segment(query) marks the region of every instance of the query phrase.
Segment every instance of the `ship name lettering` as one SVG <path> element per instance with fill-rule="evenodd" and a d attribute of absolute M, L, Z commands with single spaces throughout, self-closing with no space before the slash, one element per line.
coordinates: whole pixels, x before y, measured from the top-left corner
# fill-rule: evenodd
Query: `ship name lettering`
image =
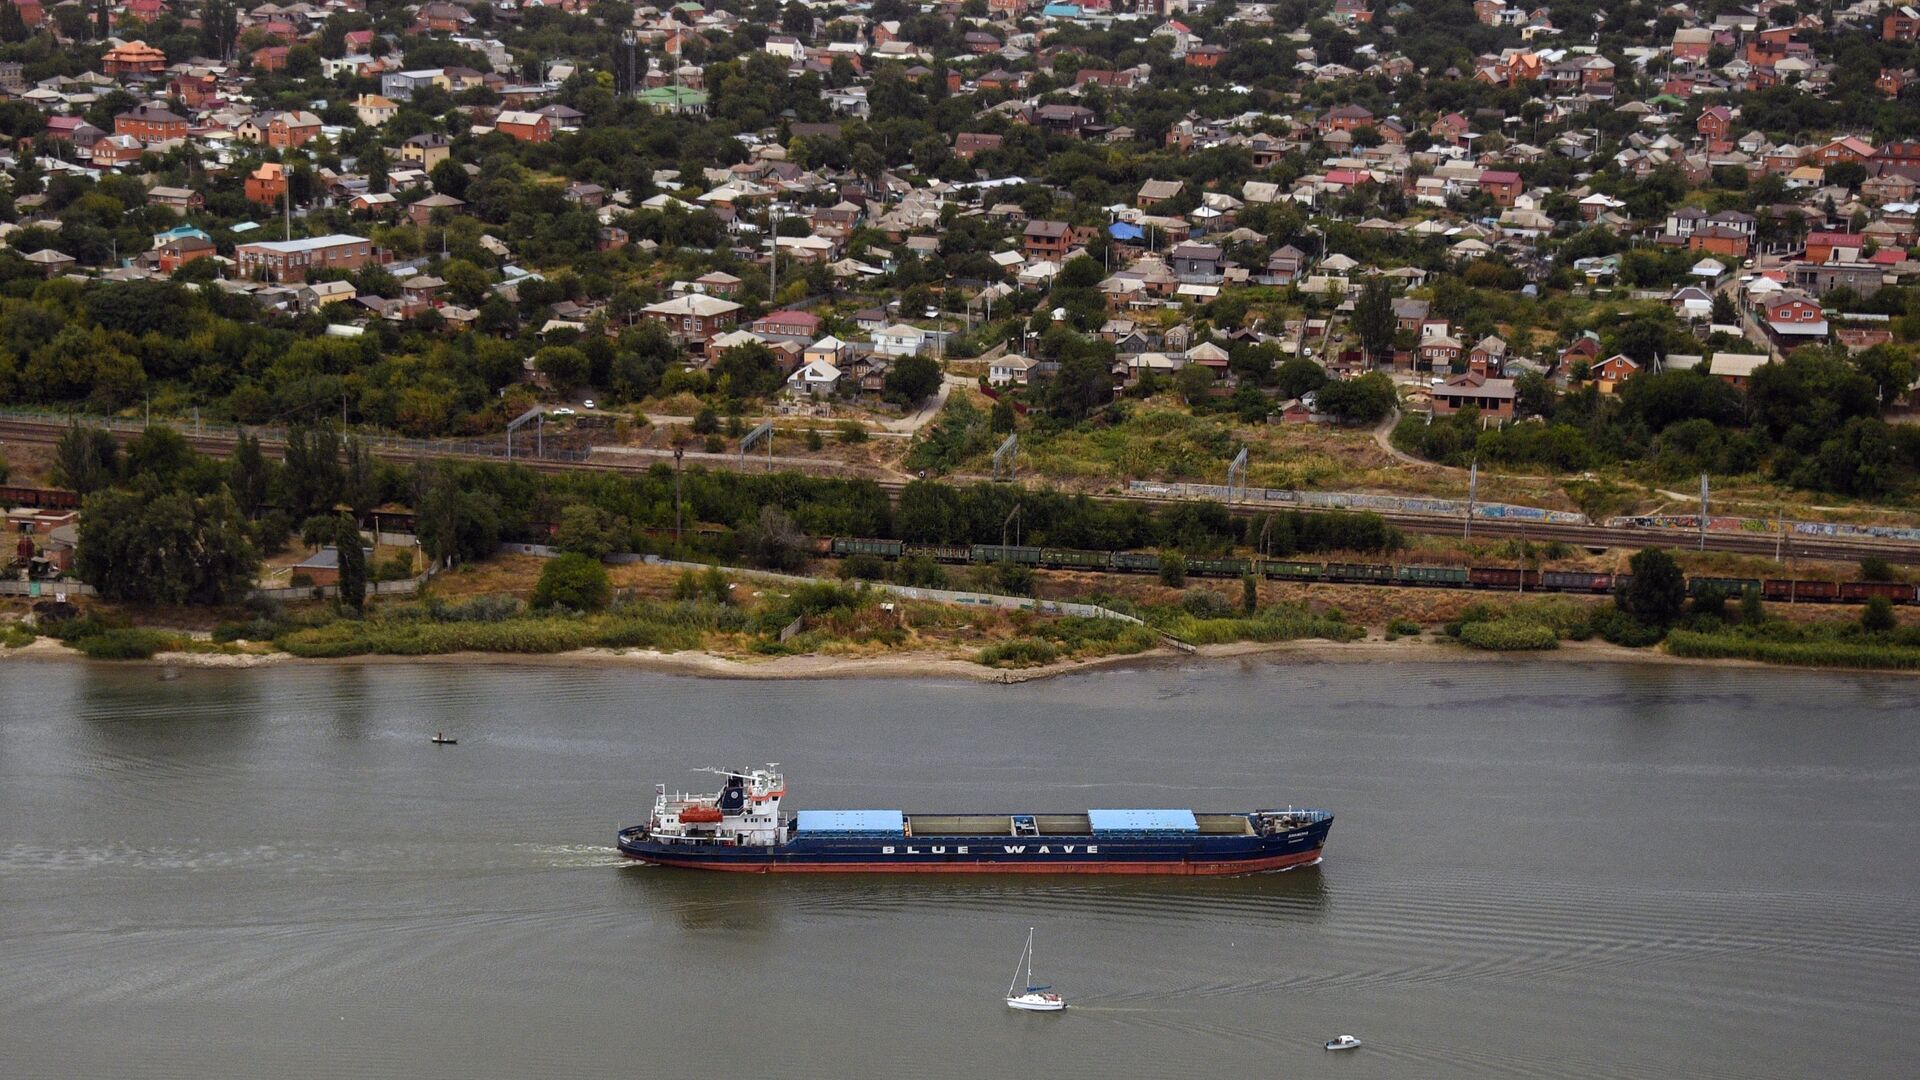
<path fill-rule="evenodd" d="M 1027 849 L 1025 845 L 1004 845 L 1004 852 L 1008 854 L 1024 854 Z"/>

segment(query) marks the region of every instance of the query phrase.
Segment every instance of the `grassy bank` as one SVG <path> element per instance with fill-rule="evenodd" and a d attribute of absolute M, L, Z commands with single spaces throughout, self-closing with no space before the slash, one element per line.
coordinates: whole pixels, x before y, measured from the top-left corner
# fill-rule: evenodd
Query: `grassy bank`
<path fill-rule="evenodd" d="M 1666 637 L 1666 651 L 1676 656 L 1698 659 L 1739 659 L 1797 666 L 1894 670 L 1920 670 L 1920 645 L 1890 640 L 1850 640 L 1824 635 L 1794 639 L 1756 635 L 1739 629 L 1715 633 L 1676 630 Z"/>

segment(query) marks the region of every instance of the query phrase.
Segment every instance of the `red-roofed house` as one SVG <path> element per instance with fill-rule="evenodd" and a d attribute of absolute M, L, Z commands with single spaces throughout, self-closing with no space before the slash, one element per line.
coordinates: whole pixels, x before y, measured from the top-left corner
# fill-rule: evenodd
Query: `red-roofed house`
<path fill-rule="evenodd" d="M 1480 189 L 1491 197 L 1496 205 L 1504 208 L 1512 206 L 1524 189 L 1524 183 L 1519 173 L 1503 170 L 1482 172 L 1478 182 Z"/>
<path fill-rule="evenodd" d="M 101 56 L 100 65 L 102 73 L 110 76 L 147 75 L 158 75 L 164 71 L 167 62 L 164 52 L 141 41 L 134 41 L 113 47 Z"/>
<path fill-rule="evenodd" d="M 1731 147 L 1730 135 L 1732 124 L 1732 110 L 1726 106 L 1714 106 L 1703 111 L 1696 123 L 1696 130 L 1706 143 L 1710 152 L 1723 152 Z"/>

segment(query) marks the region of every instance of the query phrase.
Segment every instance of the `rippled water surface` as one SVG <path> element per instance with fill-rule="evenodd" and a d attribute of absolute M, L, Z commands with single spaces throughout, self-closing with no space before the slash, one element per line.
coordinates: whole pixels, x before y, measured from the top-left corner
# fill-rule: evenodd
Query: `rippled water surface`
<path fill-rule="evenodd" d="M 779 1077 L 1188 1076 L 1864 1077 L 1913 1075 L 1912 1023 L 1920 980 L 1920 681 L 1728 670 L 1503 663 L 1466 665 L 1198 665 L 1103 673 L 1013 687 L 927 681 L 746 683 L 545 667 L 380 666 L 208 672 L 11 663 L 0 674 L 0 1076 L 645 1077 L 747 1070 Z M 1226 811 L 1293 801 L 1339 813 L 1323 866 L 1241 879 L 732 877 L 622 866 L 609 845 L 615 826 L 642 818 L 655 780 L 697 783 L 690 766 L 772 759 L 788 770 L 794 805 L 985 811 L 1176 805 Z M 999 1001 L 1028 926 L 1037 926 L 1040 972 L 1076 1005 L 1059 1017 L 1010 1013 Z M 1356 1055 L 1328 1056 L 1318 1043 L 1344 1031 L 1367 1041 Z M 437 728 L 460 737 L 457 748 L 427 744 Z"/>

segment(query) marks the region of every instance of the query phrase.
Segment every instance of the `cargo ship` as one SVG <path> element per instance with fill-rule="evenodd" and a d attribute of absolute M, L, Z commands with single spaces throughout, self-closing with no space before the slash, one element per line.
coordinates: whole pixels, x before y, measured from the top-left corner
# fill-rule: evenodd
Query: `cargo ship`
<path fill-rule="evenodd" d="M 787 784 L 775 765 L 742 771 L 707 769 L 723 778 L 719 792 L 670 795 L 660 784 L 648 823 L 619 830 L 617 847 L 625 857 L 656 865 L 732 872 L 993 873 L 1228 875 L 1285 869 L 1319 862 L 1334 817 L 1329 810 L 1293 808 L 1202 814 L 1188 809 L 1097 809 L 1067 813 L 909 813 L 897 810 L 801 810 L 789 816 L 781 812 Z"/>

